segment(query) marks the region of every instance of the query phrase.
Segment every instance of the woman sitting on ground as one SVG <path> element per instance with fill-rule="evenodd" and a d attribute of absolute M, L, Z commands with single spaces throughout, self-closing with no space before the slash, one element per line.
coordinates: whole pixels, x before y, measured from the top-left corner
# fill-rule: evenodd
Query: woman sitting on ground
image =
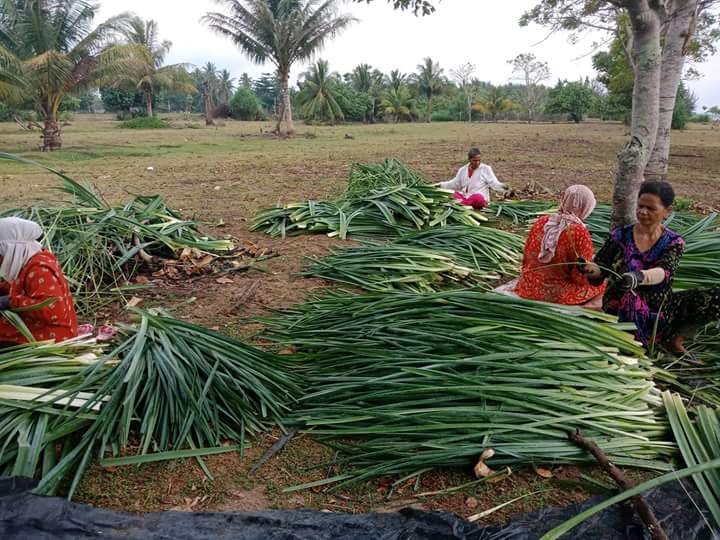
<path fill-rule="evenodd" d="M 684 347 L 682 332 L 720 319 L 720 287 L 692 289 L 680 292 L 672 292 L 673 278 L 685 249 L 685 242 L 681 236 L 663 225 L 671 213 L 675 194 L 672 187 L 668 182 L 645 182 L 641 185 L 637 206 L 637 224 L 614 229 L 592 263 L 578 262 L 591 283 L 599 284 L 608 277 L 609 283 L 603 299 L 603 310 L 619 317 L 620 321 L 635 323 L 637 339 L 647 346 L 653 343 L 661 344 L 669 351 L 679 356 L 688 355 L 688 360 L 695 360 Z"/>
<path fill-rule="evenodd" d="M 34 222 L 18 218 L 2 218 L 0 222 L 0 310 L 27 308 L 38 305 L 49 299 L 53 299 L 52 303 L 41 308 L 20 313 L 21 318 L 36 340 L 52 340 L 61 341 L 77 336 L 77 323 L 75 307 L 68 283 L 55 256 L 48 251 L 44 250 L 38 240 L 42 235 L 42 228 Z M 0 345 L 21 344 L 27 341 L 21 333 L 3 317 L 0 316 Z"/>
<path fill-rule="evenodd" d="M 489 165 L 482 163 L 480 150 L 476 148 L 471 148 L 468 153 L 468 163 L 459 169 L 454 179 L 438 184 L 441 188 L 455 190 L 454 197 L 463 204 L 478 209 L 486 207 L 490 200 L 490 190 L 502 192 L 507 190 L 507 186 L 499 181 Z"/>
<path fill-rule="evenodd" d="M 592 286 L 579 270 L 576 262 L 579 257 L 588 259 L 592 259 L 593 247 L 591 237 L 583 222 L 594 210 L 596 202 L 593 192 L 584 185 L 573 185 L 564 191 L 559 210 L 556 214 L 540 217 L 532 227 L 525 245 L 522 269 L 515 291 L 519 297 L 559 304 L 574 305 L 584 304 L 603 293 L 604 285 Z"/>

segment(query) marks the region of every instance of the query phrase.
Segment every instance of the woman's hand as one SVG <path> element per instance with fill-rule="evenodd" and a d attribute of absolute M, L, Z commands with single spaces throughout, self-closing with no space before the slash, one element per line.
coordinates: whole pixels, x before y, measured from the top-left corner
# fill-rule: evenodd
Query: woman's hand
<path fill-rule="evenodd" d="M 644 279 L 644 274 L 640 271 L 633 272 L 628 272 L 623 274 L 617 281 L 617 286 L 619 290 L 627 292 L 630 291 L 634 291 L 639 285 L 643 283 Z"/>
<path fill-rule="evenodd" d="M 582 274 L 592 277 L 600 277 L 602 274 L 599 266 L 593 262 L 589 261 L 582 257 L 578 257 L 576 260 L 576 267 L 578 271 Z"/>

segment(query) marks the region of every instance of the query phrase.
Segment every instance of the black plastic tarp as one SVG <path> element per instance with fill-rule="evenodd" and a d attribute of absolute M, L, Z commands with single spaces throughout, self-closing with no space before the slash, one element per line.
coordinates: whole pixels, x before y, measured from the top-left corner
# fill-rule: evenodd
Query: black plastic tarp
<path fill-rule="evenodd" d="M 84 539 L 203 540 L 323 540 L 327 539 L 358 540 L 524 540 L 537 539 L 545 532 L 600 500 L 596 499 L 564 508 L 553 508 L 517 516 L 505 526 L 480 526 L 471 524 L 452 514 L 443 512 L 427 512 L 409 509 L 394 513 L 350 514 L 330 513 L 306 510 L 286 510 L 240 513 L 200 513 L 166 512 L 137 515 L 110 511 L 57 498 L 43 497 L 31 494 L 35 482 L 26 479 L 0 478 L 0 540 L 80 540 Z M 674 482 L 648 493 L 646 497 L 672 540 L 720 540 L 720 536 L 713 536 L 707 517 L 702 511 L 702 499 L 691 483 Z M 598 540 L 641 539 L 648 537 L 626 505 L 617 505 L 594 516 L 564 537 L 569 539 Z"/>

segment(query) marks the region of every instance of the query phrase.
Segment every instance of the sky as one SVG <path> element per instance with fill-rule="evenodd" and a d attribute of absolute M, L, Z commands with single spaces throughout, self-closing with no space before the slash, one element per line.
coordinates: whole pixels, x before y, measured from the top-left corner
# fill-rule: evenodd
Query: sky
<path fill-rule="evenodd" d="M 329 43 L 317 56 L 328 61 L 332 70 L 341 73 L 349 72 L 359 63 L 367 63 L 387 73 L 394 68 L 407 73 L 416 71 L 416 66 L 428 55 L 438 62 L 448 76 L 451 69 L 468 62 L 477 66 L 476 75 L 479 79 L 497 84 L 509 82 L 513 72 L 507 61 L 518 54 L 530 52 L 549 64 L 552 84 L 558 79 L 575 80 L 594 75 L 591 59 L 595 46 L 608 37 L 602 33 L 588 33 L 578 43 L 570 44 L 567 33 L 548 36 L 547 29 L 536 26 L 520 28 L 518 21 L 523 12 L 535 4 L 537 0 L 507 0 L 491 4 L 502 8 L 489 11 L 490 1 L 481 9 L 479 0 L 443 0 L 437 4 L 437 11 L 430 16 L 416 17 L 411 14 L 393 10 L 386 0 L 375 0 L 370 4 L 357 4 L 341 0 L 340 11 L 352 14 L 358 21 Z M 227 69 L 237 78 L 245 71 L 252 77 L 274 70 L 271 64 L 255 65 L 227 39 L 216 35 L 199 21 L 207 11 L 223 11 L 213 0 L 99 0 L 101 4 L 97 22 L 124 11 L 130 11 L 146 19 L 155 19 L 159 25 L 160 37 L 174 42 L 167 63 L 185 62 L 200 66 L 211 60 L 219 69 Z M 695 66 L 705 76 L 687 84 L 698 98 L 698 107 L 720 105 L 720 54 L 716 54 L 710 61 Z M 296 79 L 306 66 L 296 65 L 291 78 Z"/>

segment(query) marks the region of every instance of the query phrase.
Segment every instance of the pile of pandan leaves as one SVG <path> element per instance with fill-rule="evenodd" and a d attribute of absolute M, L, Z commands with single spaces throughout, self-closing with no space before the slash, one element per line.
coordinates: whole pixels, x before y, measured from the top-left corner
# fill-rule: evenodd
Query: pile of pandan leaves
<path fill-rule="evenodd" d="M 201 458 L 208 455 L 236 451 L 242 453 L 248 437 L 282 424 L 301 393 L 300 378 L 286 359 L 244 344 L 212 331 L 157 313 L 136 311 L 136 323 L 119 326 L 119 335 L 110 343 L 99 343 L 89 335 L 60 343 L 40 342 L 0 350 L 0 475 L 38 477 L 40 481 L 37 492 L 50 494 L 63 490 L 71 497 L 92 460 L 98 460 L 102 466 L 117 466 L 180 458 L 195 457 L 208 476 L 213 477 Z"/>
<path fill-rule="evenodd" d="M 92 459 L 107 467 L 181 457 L 201 457 L 218 452 L 243 452 L 249 437 L 274 426 L 300 429 L 337 450 L 337 474 L 292 489 L 325 486 L 330 489 L 353 482 L 391 475 L 399 486 L 439 468 L 471 469 L 480 459 L 487 475 L 509 466 L 593 463 L 595 459 L 567 439 L 578 428 L 601 447 L 615 464 L 664 472 L 652 485 L 692 473 L 716 524 L 720 528 L 720 427 L 718 371 L 649 357 L 632 336 L 632 328 L 607 315 L 574 307 L 544 304 L 488 292 L 489 287 L 518 273 L 526 227 L 549 206 L 506 201 L 481 214 L 462 206 L 396 160 L 375 165 L 354 166 L 346 193 L 338 201 L 306 203 L 260 212 L 254 227 L 275 235 L 317 232 L 363 240 L 359 245 L 338 247 L 323 259 L 312 260 L 306 272 L 344 285 L 261 320 L 263 340 L 293 354 L 274 354 L 160 313 L 137 312 L 135 323 L 121 326 L 119 336 L 108 346 L 85 339 L 58 344 L 36 343 L 0 351 L 1 473 L 37 476 L 44 494 L 64 489 L 71 495 Z M 712 218 L 688 218 L 682 227 L 688 237 L 689 263 L 680 281 L 687 288 L 716 279 L 719 234 Z M 706 358 L 720 358 L 718 327 L 708 326 L 691 345 Z M 609 223 L 603 206 L 589 222 L 595 234 Z"/>
<path fill-rule="evenodd" d="M 183 217 L 167 205 L 161 196 L 136 196 L 120 207 L 111 205 L 93 190 L 60 172 L 11 154 L 0 153 L 0 160 L 22 162 L 41 167 L 58 176 L 61 180 L 59 191 L 69 197 L 69 201 L 61 206 L 54 207 L 38 206 L 7 210 L 0 213 L 0 217 L 16 216 L 35 221 L 44 229 L 43 244 L 56 255 L 69 282 L 80 317 L 92 317 L 100 307 L 113 303 L 133 288 L 130 283 L 147 257 L 173 258 L 188 247 L 208 254 L 224 254 L 233 249 L 233 243 L 228 240 L 211 238 L 199 231 L 200 223 Z"/>
<path fill-rule="evenodd" d="M 467 467 L 492 448 L 491 465 L 588 462 L 591 457 L 568 440 L 568 432 L 579 428 L 602 447 L 616 464 L 669 471 L 679 450 L 686 465 L 700 468 L 720 457 L 718 410 L 720 396 L 716 368 L 689 367 L 681 362 L 650 358 L 632 338 L 630 326 L 618 324 L 613 317 L 572 307 L 547 305 L 483 292 L 519 273 L 525 230 L 540 216 L 557 207 L 548 201 L 500 201 L 479 214 L 457 206 L 447 192 L 435 188 L 397 161 L 389 160 L 376 165 L 354 165 L 345 194 L 336 202 L 308 202 L 260 212 L 253 226 L 272 235 L 322 232 L 341 237 L 351 236 L 361 244 L 335 248 L 325 257 L 311 261 L 305 273 L 369 292 L 357 295 L 342 288 L 266 319 L 263 337 L 298 351 L 300 369 L 308 385 L 290 421 L 340 451 L 339 463 L 345 466 L 339 475 L 298 487 L 314 487 L 394 474 L 399 485 L 438 467 Z M 720 283 L 720 227 L 715 215 L 702 216 L 685 211 L 674 213 L 667 223 L 685 237 L 688 245 L 674 285 L 684 289 Z M 403 209 L 393 193 L 420 190 L 432 201 L 421 215 L 447 214 L 447 223 L 415 218 L 416 204 Z M 611 207 L 600 204 L 586 223 L 598 248 L 609 232 Z M 690 346 L 708 358 L 720 357 L 718 325 L 708 325 Z M 711 496 L 718 497 L 720 483 L 698 480 L 716 474 L 709 468 L 696 479 L 719 526 L 720 514 Z M 689 410 L 682 425 L 666 412 L 667 403 L 682 403 L 681 395 L 708 406 Z M 337 208 L 353 208 L 340 235 L 329 216 L 338 216 Z M 472 221 L 453 222 L 455 211 L 472 216 Z M 690 443 L 681 444 L 683 428 Z M 679 394 L 660 394 L 667 387 Z"/>
<path fill-rule="evenodd" d="M 460 204 L 452 197 L 452 193 L 427 184 L 420 175 L 397 160 L 390 159 L 377 164 L 356 164 L 352 166 L 346 191 L 335 201 L 307 201 L 265 210 L 258 213 L 251 226 L 251 230 L 263 231 L 272 236 L 283 236 L 310 233 L 323 233 L 343 239 L 349 237 L 389 237 L 416 230 L 451 224 L 476 225 L 485 218 L 471 208 Z"/>

